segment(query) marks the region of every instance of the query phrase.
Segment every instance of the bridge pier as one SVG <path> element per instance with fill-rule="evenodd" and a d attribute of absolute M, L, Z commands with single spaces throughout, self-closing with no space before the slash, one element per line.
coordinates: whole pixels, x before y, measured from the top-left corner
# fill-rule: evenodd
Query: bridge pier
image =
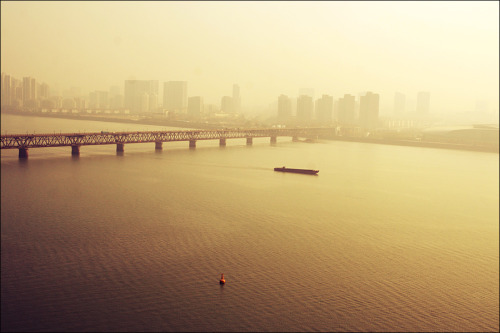
<path fill-rule="evenodd" d="M 28 148 L 19 148 L 19 153 L 18 158 L 21 159 L 27 159 L 28 157 Z"/>
<path fill-rule="evenodd" d="M 80 154 L 80 146 L 76 145 L 71 146 L 72 148 L 72 150 L 71 155 L 74 156 L 79 156 Z"/>
<path fill-rule="evenodd" d="M 122 143 L 117 143 L 116 150 L 118 152 L 124 152 L 124 144 Z"/>
<path fill-rule="evenodd" d="M 155 143 L 155 150 L 162 150 L 162 143 L 164 142 L 158 141 L 156 142 Z"/>
<path fill-rule="evenodd" d="M 225 138 L 221 138 L 219 141 L 219 145 L 222 146 L 226 146 L 226 140 Z"/>
<path fill-rule="evenodd" d="M 252 145 L 253 141 L 253 138 L 251 137 L 247 137 L 246 140 L 246 144 L 248 145 Z"/>
<path fill-rule="evenodd" d="M 195 148 L 196 146 L 196 140 L 189 140 L 189 148 Z"/>
<path fill-rule="evenodd" d="M 271 136 L 270 138 L 270 142 L 271 144 L 275 144 L 277 141 L 277 137 L 275 136 Z"/>

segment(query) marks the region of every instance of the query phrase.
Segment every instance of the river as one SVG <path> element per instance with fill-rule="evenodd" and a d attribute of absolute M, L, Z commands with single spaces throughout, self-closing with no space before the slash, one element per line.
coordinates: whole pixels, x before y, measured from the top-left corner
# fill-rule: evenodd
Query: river
<path fill-rule="evenodd" d="M 163 151 L 155 151 L 154 143 L 125 145 L 125 152 L 117 155 L 115 146 L 82 146 L 79 157 L 72 157 L 70 147 L 30 149 L 28 160 L 18 160 L 16 150 L 1 150 L 1 331 L 499 331 L 499 154 L 479 152 L 336 141 L 298 142 L 279 137 L 275 145 L 266 138 L 255 139 L 250 147 L 244 139 L 227 140 L 227 147 L 219 147 L 218 140 L 198 142 L 196 149 L 190 149 L 187 142 L 163 143 Z M 2 115 L 2 134 L 166 129 L 155 126 Z M 272 168 L 283 165 L 294 168 L 320 169 L 318 176 L 274 172 Z M 226 285 L 218 285 L 221 272 L 225 275 Z"/>

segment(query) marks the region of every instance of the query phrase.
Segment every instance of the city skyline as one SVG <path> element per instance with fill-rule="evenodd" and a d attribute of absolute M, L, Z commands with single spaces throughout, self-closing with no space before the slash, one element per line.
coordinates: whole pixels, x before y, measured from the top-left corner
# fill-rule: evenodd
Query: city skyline
<path fill-rule="evenodd" d="M 297 96 L 303 87 L 312 87 L 319 95 L 326 94 L 338 99 L 347 93 L 358 96 L 368 90 L 380 94 L 380 114 L 392 113 L 395 91 L 407 95 L 406 108 L 415 102 L 419 91 L 431 91 L 433 112 L 446 113 L 473 111 L 477 105 L 488 112 L 498 114 L 498 3 L 492 2 L 353 2 L 203 2 L 126 2 L 122 3 L 36 2 L 6 2 L 2 1 L 2 71 L 17 77 L 32 76 L 60 90 L 78 85 L 83 91 L 103 90 L 127 80 L 189 81 L 189 96 L 203 96 L 205 103 L 218 104 L 222 96 L 231 95 L 232 84 L 239 84 L 243 109 L 263 111 L 280 95 Z"/>

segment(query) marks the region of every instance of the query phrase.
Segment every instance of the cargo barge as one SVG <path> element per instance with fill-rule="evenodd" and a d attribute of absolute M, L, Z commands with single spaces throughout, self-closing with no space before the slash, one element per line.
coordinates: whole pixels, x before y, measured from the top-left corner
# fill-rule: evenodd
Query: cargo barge
<path fill-rule="evenodd" d="M 315 175 L 318 174 L 319 170 L 305 169 L 301 169 L 287 168 L 284 166 L 282 167 L 278 167 L 274 168 L 274 171 L 285 172 L 297 173 L 306 174 L 311 174 Z"/>

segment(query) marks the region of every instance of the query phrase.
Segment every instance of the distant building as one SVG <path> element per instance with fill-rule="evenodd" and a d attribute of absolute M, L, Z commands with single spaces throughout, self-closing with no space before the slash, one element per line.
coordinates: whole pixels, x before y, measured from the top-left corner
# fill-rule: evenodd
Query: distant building
<path fill-rule="evenodd" d="M 124 95 L 124 107 L 132 113 L 137 113 L 148 112 L 152 111 L 151 104 L 157 104 L 158 94 L 158 86 L 159 84 L 157 80 L 125 80 Z M 150 97 L 153 101 L 157 101 L 155 103 L 151 103 Z M 144 98 L 148 99 L 146 104 Z"/>
<path fill-rule="evenodd" d="M 340 125 L 355 125 L 355 96 L 348 94 L 343 95 L 345 96 L 338 100 L 337 107 L 337 120 Z"/>
<path fill-rule="evenodd" d="M 42 83 L 39 87 L 39 91 L 38 95 L 40 99 L 46 99 L 50 97 L 50 88 L 48 84 L 44 83 Z"/>
<path fill-rule="evenodd" d="M 187 111 L 188 116 L 196 118 L 200 118 L 202 116 L 203 110 L 203 98 L 199 96 L 193 96 L 195 97 L 190 97 L 188 98 Z"/>
<path fill-rule="evenodd" d="M 11 76 L 9 75 L 3 74 L 2 77 L 2 92 L 1 105 L 4 106 L 10 106 L 11 104 Z"/>
<path fill-rule="evenodd" d="M 405 112 L 406 102 L 406 96 L 403 94 L 402 93 L 396 92 L 394 98 L 394 113 L 397 114 L 402 114 Z"/>
<path fill-rule="evenodd" d="M 418 92 L 417 96 L 416 109 L 416 113 L 420 115 L 425 115 L 429 114 L 430 110 L 430 93 L 428 92 Z"/>
<path fill-rule="evenodd" d="M 323 123 L 327 123 L 331 122 L 332 118 L 333 110 L 333 97 L 329 95 L 324 94 L 320 99 L 316 100 L 315 107 L 316 118 L 319 122 Z"/>
<path fill-rule="evenodd" d="M 297 98 L 297 102 L 296 117 L 299 122 L 302 121 L 308 121 L 312 120 L 313 114 L 313 99 L 311 96 L 305 95 L 301 95 Z"/>
<path fill-rule="evenodd" d="M 233 113 L 234 108 L 233 103 L 233 98 L 230 96 L 223 96 L 221 99 L 221 112 L 224 113 Z"/>
<path fill-rule="evenodd" d="M 359 123 L 361 127 L 368 128 L 373 128 L 378 126 L 379 114 L 379 95 L 368 91 L 365 95 L 360 97 L 359 119 Z"/>
<path fill-rule="evenodd" d="M 163 94 L 163 109 L 169 112 L 184 113 L 187 111 L 187 81 L 169 81 L 164 83 Z"/>
<path fill-rule="evenodd" d="M 109 93 L 106 91 L 95 91 L 90 93 L 89 94 L 89 106 L 90 108 L 101 109 L 105 109 L 109 108 Z"/>
<path fill-rule="evenodd" d="M 283 94 L 278 97 L 278 111 L 277 116 L 278 120 L 282 121 L 286 121 L 291 119 L 292 117 L 292 106 L 291 99 L 287 96 Z"/>

